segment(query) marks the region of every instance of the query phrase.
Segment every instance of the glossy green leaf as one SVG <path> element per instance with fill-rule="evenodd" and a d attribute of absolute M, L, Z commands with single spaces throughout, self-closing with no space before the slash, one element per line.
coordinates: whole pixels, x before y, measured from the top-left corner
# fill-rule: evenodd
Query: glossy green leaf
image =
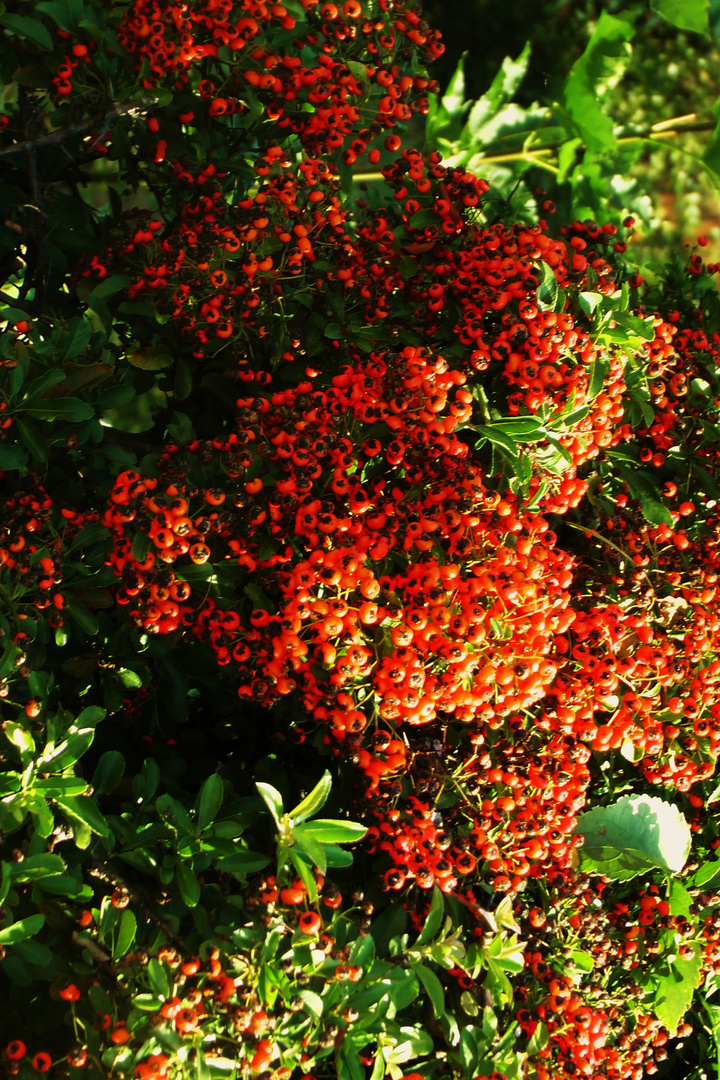
<path fill-rule="evenodd" d="M 673 1037 L 680 1022 L 690 1006 L 694 993 L 702 978 L 702 959 L 700 945 L 694 945 L 694 956 L 688 959 L 675 958 L 671 966 L 670 973 L 660 978 L 652 1010 Z"/>
<path fill-rule="evenodd" d="M 165 964 L 155 957 L 151 957 L 148 963 L 147 969 L 148 977 L 152 990 L 163 1000 L 168 999 L 172 993 L 172 981 Z"/>
<path fill-rule="evenodd" d="M 92 797 L 84 795 L 56 797 L 55 801 L 72 823 L 79 823 L 83 825 L 93 833 L 106 837 L 110 835 L 109 825 L 99 810 L 96 803 Z M 78 840 L 78 845 L 83 846 Z"/>
<path fill-rule="evenodd" d="M 327 861 L 322 844 L 320 843 L 308 833 L 307 826 L 298 826 L 293 832 L 293 837 L 296 843 L 304 852 L 321 873 L 325 874 L 327 867 Z"/>
<path fill-rule="evenodd" d="M 110 940 L 110 945 L 113 959 L 120 959 L 128 953 L 135 939 L 137 928 L 137 920 L 132 910 L 128 908 L 121 911 L 118 919 L 113 928 Z"/>
<path fill-rule="evenodd" d="M 271 785 L 263 782 L 258 782 L 255 786 L 271 813 L 279 829 L 280 821 L 284 813 L 282 797 L 279 791 Z"/>
<path fill-rule="evenodd" d="M 5 945 L 12 945 L 19 941 L 29 938 L 38 933 L 42 928 L 45 922 L 45 916 L 41 914 L 35 914 L 19 920 L 8 926 L 0 930 L 0 944 Z"/>
<path fill-rule="evenodd" d="M 177 859 L 175 868 L 177 881 L 183 901 L 188 907 L 194 907 L 198 904 L 201 893 L 201 887 L 197 877 L 188 863 L 181 859 Z"/>
<path fill-rule="evenodd" d="M 424 946 L 433 940 L 441 927 L 444 915 L 444 898 L 442 893 L 438 886 L 434 884 L 432 892 L 431 904 L 422 929 L 415 943 L 415 947 Z"/>
<path fill-rule="evenodd" d="M 124 773 L 125 767 L 125 760 L 122 754 L 118 751 L 109 750 L 102 754 L 95 769 L 91 782 L 94 792 L 99 795 L 108 794 L 116 788 Z"/>
<path fill-rule="evenodd" d="M 195 805 L 196 817 L 196 835 L 198 835 L 208 827 L 214 820 L 222 805 L 224 794 L 224 785 L 220 776 L 215 772 L 205 780 L 198 795 Z"/>
<path fill-rule="evenodd" d="M 303 836 L 322 843 L 326 842 L 338 844 L 356 842 L 362 839 L 367 832 L 367 827 L 359 823 L 330 819 L 316 819 L 301 826 Z"/>
<path fill-rule="evenodd" d="M 53 47 L 52 39 L 48 30 L 40 21 L 24 15 L 3 12 L 0 16 L 0 24 L 9 29 L 12 33 L 45 51 L 52 51 Z"/>
<path fill-rule="evenodd" d="M 326 771 L 318 783 L 306 797 L 289 812 L 290 816 L 295 823 L 303 822 L 317 812 L 324 804 L 329 796 L 332 784 L 331 772 Z"/>
<path fill-rule="evenodd" d="M 265 868 L 271 862 L 268 857 L 260 853 L 252 851 L 240 851 L 228 856 L 220 858 L 217 862 L 217 868 L 223 872 L 244 875 L 249 875 Z"/>
<path fill-rule="evenodd" d="M 445 1010 L 445 998 L 444 989 L 437 975 L 429 968 L 419 963 L 416 963 L 412 965 L 430 1000 L 435 1018 L 438 1019 L 442 1016 Z"/>
<path fill-rule="evenodd" d="M 300 853 L 296 848 L 292 848 L 289 853 L 289 857 L 304 885 L 307 891 L 310 902 L 314 902 L 317 898 L 317 886 L 309 864 L 303 858 Z"/>

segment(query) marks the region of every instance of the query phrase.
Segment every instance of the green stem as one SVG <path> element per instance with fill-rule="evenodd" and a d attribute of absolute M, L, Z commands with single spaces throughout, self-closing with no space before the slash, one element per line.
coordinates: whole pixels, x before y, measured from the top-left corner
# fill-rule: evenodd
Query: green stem
<path fill-rule="evenodd" d="M 696 113 L 677 117 L 653 125 L 644 132 L 620 135 L 616 140 L 618 144 L 625 144 L 637 141 L 655 141 L 669 139 L 690 132 L 714 131 L 716 125 L 714 121 L 697 121 Z M 559 172 L 557 167 L 541 160 L 542 155 L 555 155 L 567 140 L 556 140 L 546 145 L 540 146 L 530 152 L 526 149 L 501 154 L 473 156 L 473 162 L 475 166 L 517 161 L 527 161 L 555 173 Z M 384 177 L 381 172 L 356 173 L 353 177 L 354 182 L 366 182 L 380 180 Z"/>

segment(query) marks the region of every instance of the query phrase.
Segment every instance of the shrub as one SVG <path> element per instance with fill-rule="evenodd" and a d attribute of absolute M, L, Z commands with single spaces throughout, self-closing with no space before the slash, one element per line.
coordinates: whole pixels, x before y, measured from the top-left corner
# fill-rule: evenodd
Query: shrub
<path fill-rule="evenodd" d="M 647 287 L 626 254 L 631 223 L 552 222 L 552 206 L 541 192 L 532 222 L 497 213 L 487 181 L 401 143 L 400 125 L 427 111 L 436 88 L 423 67 L 443 50 L 437 34 L 399 0 L 149 3 L 105 7 L 94 0 L 55 0 L 1 14 L 5 180 L 0 554 L 2 745 L 0 824 L 4 1072 L 17 1077 L 289 1078 L 586 1077 L 635 1080 L 660 1069 L 700 1067 L 720 953 L 713 779 L 720 738 L 718 634 L 718 302 L 702 246 Z M 381 172 L 359 195 L 352 182 L 356 163 Z"/>

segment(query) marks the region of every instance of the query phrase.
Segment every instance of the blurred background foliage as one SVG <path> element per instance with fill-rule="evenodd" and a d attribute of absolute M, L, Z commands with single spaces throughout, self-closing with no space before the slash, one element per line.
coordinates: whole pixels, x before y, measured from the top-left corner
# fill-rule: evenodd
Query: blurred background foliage
<path fill-rule="evenodd" d="M 447 51 L 432 69 L 445 93 L 465 51 L 464 97 L 467 102 L 486 97 L 506 58 L 518 59 L 529 41 L 526 71 L 503 106 L 504 110 L 494 117 L 492 129 L 475 134 L 472 170 L 488 178 L 496 195 L 513 198 L 513 209 L 518 213 L 539 187 L 545 190 L 563 219 L 597 215 L 608 196 L 618 218 L 631 212 L 638 220 L 632 248 L 644 271 L 705 234 L 709 240 L 708 258 L 720 258 L 719 176 L 697 162 L 707 150 L 716 122 L 714 110 L 720 94 L 720 0 L 709 2 L 707 35 L 679 29 L 649 7 L 624 3 L 620 0 L 519 0 L 510 6 L 497 0 L 458 0 L 450 6 L 439 0 L 429 0 L 423 5 L 428 22 L 441 30 Z M 582 147 L 567 145 L 573 133 L 557 108 L 567 97 L 567 79 L 602 21 L 609 18 L 634 26 L 626 48 L 620 49 L 596 86 L 598 104 L 620 138 L 613 150 L 583 158 Z M 541 168 L 522 160 L 495 160 L 522 149 L 523 136 L 542 113 L 566 126 L 566 132 L 544 132 L 567 144 L 562 158 L 547 155 Z M 652 127 L 682 117 L 681 123 L 653 132 L 653 141 L 630 141 L 632 134 L 646 135 Z M 549 140 L 534 139 L 533 149 Z"/>

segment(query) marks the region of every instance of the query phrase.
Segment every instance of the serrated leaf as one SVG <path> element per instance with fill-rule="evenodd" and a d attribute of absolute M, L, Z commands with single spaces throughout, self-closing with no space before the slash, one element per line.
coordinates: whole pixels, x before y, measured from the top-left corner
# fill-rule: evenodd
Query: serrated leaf
<path fill-rule="evenodd" d="M 530 56 L 530 42 L 527 42 L 516 61 L 507 56 L 503 61 L 487 92 L 473 103 L 467 118 L 464 131 L 468 133 L 468 141 L 475 148 L 485 145 L 488 140 L 483 131 L 484 127 L 498 116 L 503 106 L 511 100 L 527 72 Z"/>
<path fill-rule="evenodd" d="M 700 947 L 696 944 L 693 957 L 687 960 L 678 958 L 672 963 L 670 973 L 660 979 L 653 1007 L 656 1016 L 673 1036 L 677 1029 L 678 1025 L 690 1006 L 696 989 L 700 985 L 702 969 L 702 960 Z"/>
<path fill-rule="evenodd" d="M 600 864 L 599 872 L 613 878 L 617 871 L 632 870 L 637 866 L 660 867 L 674 873 L 679 872 L 685 864 L 691 848 L 691 834 L 688 824 L 678 808 L 658 798 L 645 795 L 623 796 L 611 806 L 597 808 L 580 815 L 573 834 L 582 834 L 585 838 L 581 853 L 581 863 L 589 858 Z M 602 869 L 607 864 L 608 870 Z"/>
<path fill-rule="evenodd" d="M 613 121 L 600 104 L 602 93 L 620 77 L 631 56 L 630 40 L 634 31 L 632 23 L 623 19 L 618 19 L 603 10 L 585 50 L 572 67 L 565 83 L 562 94 L 563 104 L 589 151 L 600 153 L 614 149 L 616 141 L 613 129 Z"/>

